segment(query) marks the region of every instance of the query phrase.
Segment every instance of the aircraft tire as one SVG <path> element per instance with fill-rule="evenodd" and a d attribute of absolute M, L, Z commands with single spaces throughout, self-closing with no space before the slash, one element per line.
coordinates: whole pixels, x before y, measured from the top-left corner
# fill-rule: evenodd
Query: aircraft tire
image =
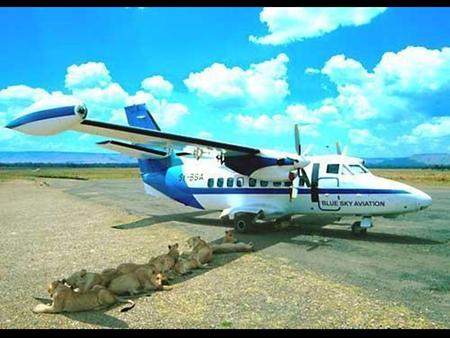
<path fill-rule="evenodd" d="M 241 233 L 245 233 L 251 230 L 251 228 L 253 224 L 253 220 L 255 216 L 255 214 L 247 213 L 239 213 L 235 215 L 234 222 L 234 227 L 237 232 Z"/>
<path fill-rule="evenodd" d="M 359 220 L 358 222 L 354 222 L 352 225 L 352 233 L 357 236 L 366 235 L 367 233 L 367 229 L 365 228 L 361 228 L 360 224 L 362 223 Z"/>

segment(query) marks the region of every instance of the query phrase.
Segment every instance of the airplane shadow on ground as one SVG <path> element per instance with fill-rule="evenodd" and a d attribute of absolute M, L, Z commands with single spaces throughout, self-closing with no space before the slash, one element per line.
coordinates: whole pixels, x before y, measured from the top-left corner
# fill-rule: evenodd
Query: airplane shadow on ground
<path fill-rule="evenodd" d="M 124 304 L 116 304 L 101 310 L 97 310 L 78 312 L 67 312 L 59 313 L 57 314 L 62 315 L 70 319 L 90 324 L 98 325 L 103 327 L 110 328 L 129 328 L 128 324 L 124 321 L 112 316 L 105 313 L 105 311 L 108 311 L 115 307 L 124 306 Z M 52 302 L 52 300 L 47 298 L 32 297 L 42 303 L 50 305 Z"/>
<path fill-rule="evenodd" d="M 244 241 L 253 241 L 256 245 L 260 241 L 266 242 L 268 238 L 271 244 L 269 246 L 281 241 L 299 244 L 310 244 L 314 246 L 321 245 L 329 246 L 328 243 L 332 238 L 360 241 L 399 244 L 416 244 L 421 245 L 442 244 L 441 242 L 433 240 L 405 235 L 399 235 L 386 233 L 372 232 L 369 230 L 367 234 L 363 236 L 355 236 L 351 231 L 351 223 L 337 223 L 338 218 L 326 216 L 310 216 L 308 215 L 295 218 L 294 225 L 280 230 L 274 230 L 273 223 L 259 224 L 250 233 L 244 234 L 238 234 L 239 238 Z M 131 223 L 118 225 L 112 227 L 118 229 L 130 229 L 154 225 L 160 223 L 174 221 L 199 225 L 215 226 L 222 227 L 232 227 L 232 225 L 223 225 L 218 217 L 212 218 L 198 217 L 217 212 L 218 211 L 195 211 L 185 213 L 153 216 Z M 321 242 L 320 240 L 311 242 L 307 240 L 292 240 L 290 239 L 301 235 L 318 236 L 325 238 Z M 334 225 L 341 226 L 343 229 L 329 228 L 324 227 L 328 225 Z M 272 235 L 267 236 L 268 232 Z"/>

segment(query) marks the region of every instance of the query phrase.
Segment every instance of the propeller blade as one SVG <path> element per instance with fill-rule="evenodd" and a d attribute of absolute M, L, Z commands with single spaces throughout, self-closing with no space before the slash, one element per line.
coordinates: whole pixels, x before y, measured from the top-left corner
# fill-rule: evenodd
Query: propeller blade
<path fill-rule="evenodd" d="M 310 187 L 311 185 L 310 181 L 307 175 L 305 170 L 302 168 L 298 170 L 301 170 L 302 175 L 302 179 L 303 179 L 307 187 Z"/>
<path fill-rule="evenodd" d="M 337 141 L 336 144 L 336 153 L 339 155 L 343 154 L 342 153 L 341 147 L 339 141 Z"/>
<path fill-rule="evenodd" d="M 290 200 L 297 198 L 298 194 L 298 192 L 297 188 L 299 185 L 299 176 L 295 176 L 297 177 L 292 181 L 291 192 Z"/>
<path fill-rule="evenodd" d="M 295 124 L 294 128 L 295 144 L 295 149 L 298 155 L 301 155 L 301 149 L 300 136 L 298 124 Z"/>

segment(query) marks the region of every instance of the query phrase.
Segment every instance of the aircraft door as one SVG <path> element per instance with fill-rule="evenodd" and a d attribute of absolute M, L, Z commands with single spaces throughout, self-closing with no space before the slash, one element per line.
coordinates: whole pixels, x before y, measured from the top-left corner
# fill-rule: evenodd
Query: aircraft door
<path fill-rule="evenodd" d="M 319 177 L 320 163 L 314 163 L 313 165 L 311 177 L 311 202 L 317 202 L 320 210 L 327 211 L 340 211 L 340 206 L 339 202 L 340 198 L 338 192 L 337 194 L 335 189 L 339 187 L 339 181 L 338 177 Z"/>
<path fill-rule="evenodd" d="M 340 211 L 340 197 L 336 190 L 339 186 L 339 179 L 336 177 L 320 177 L 318 182 L 319 190 L 319 209 L 326 211 Z"/>

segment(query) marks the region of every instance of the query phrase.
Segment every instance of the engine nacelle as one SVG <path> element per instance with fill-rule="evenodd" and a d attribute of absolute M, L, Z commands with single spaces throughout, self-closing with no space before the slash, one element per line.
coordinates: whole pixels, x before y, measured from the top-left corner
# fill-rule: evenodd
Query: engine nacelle
<path fill-rule="evenodd" d="M 273 181 L 283 181 L 281 182 L 289 181 L 289 173 L 295 168 L 291 165 L 285 166 L 270 166 L 259 169 L 253 172 L 249 177 L 260 180 Z"/>
<path fill-rule="evenodd" d="M 88 111 L 84 104 L 56 108 L 44 110 L 28 114 L 18 118 L 9 123 L 6 127 L 7 128 L 19 131 L 26 134 L 33 135 L 39 135 L 44 136 L 53 135 L 68 130 L 73 126 L 82 122 L 86 118 Z"/>

